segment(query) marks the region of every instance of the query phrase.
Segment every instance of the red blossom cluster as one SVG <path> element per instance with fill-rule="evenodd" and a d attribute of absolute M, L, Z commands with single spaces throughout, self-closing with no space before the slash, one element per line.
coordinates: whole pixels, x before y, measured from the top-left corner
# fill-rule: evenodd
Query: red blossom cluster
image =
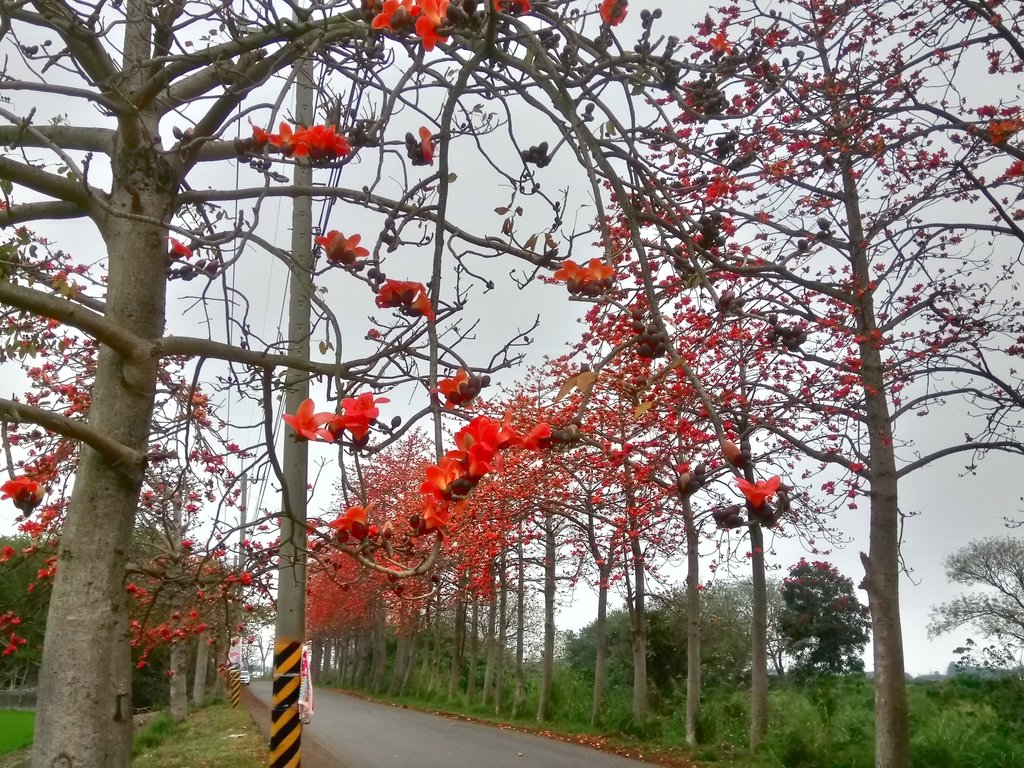
<path fill-rule="evenodd" d="M 427 127 L 423 126 L 418 131 L 418 139 L 411 133 L 406 134 L 405 139 L 407 154 L 413 166 L 426 166 L 433 165 L 433 159 L 435 150 L 431 131 Z"/>
<path fill-rule="evenodd" d="M 628 0 L 603 0 L 599 10 L 600 16 L 603 22 L 610 26 L 616 26 L 624 21 L 627 14 L 628 4 Z"/>
<path fill-rule="evenodd" d="M 341 439 L 345 431 L 349 432 L 355 445 L 365 444 L 368 437 L 370 428 L 380 414 L 377 404 L 390 402 L 387 398 L 377 397 L 372 393 L 367 392 L 352 398 L 344 398 L 340 404 L 340 413 L 315 412 L 315 402 L 311 399 L 304 400 L 295 414 L 285 414 L 282 419 L 294 429 L 296 439 L 316 441 L 318 438 L 326 442 L 334 442 Z"/>
<path fill-rule="evenodd" d="M 404 314 L 415 317 L 422 316 L 431 322 L 436 318 L 425 287 L 421 282 L 387 280 L 379 287 L 375 305 L 381 308 L 398 308 Z"/>
<path fill-rule="evenodd" d="M 45 494 L 45 489 L 42 484 L 26 475 L 22 475 L 14 478 L 0 485 L 0 500 L 11 499 L 16 507 L 26 516 L 30 515 L 41 502 Z"/>
<path fill-rule="evenodd" d="M 349 156 L 353 148 L 346 138 L 338 133 L 335 126 L 317 125 L 310 128 L 301 127 L 294 129 L 285 122 L 280 122 L 278 133 L 274 134 L 253 125 L 253 141 L 256 149 L 260 150 L 268 145 L 278 148 L 287 157 L 307 157 L 313 162 Z"/>
<path fill-rule="evenodd" d="M 21 619 L 11 611 L 7 611 L 0 615 L 0 637 L 6 641 L 6 645 L 2 653 L 3 656 L 9 656 L 16 652 L 18 648 L 27 644 L 27 640 L 17 635 L 15 630 L 21 623 Z"/>
<path fill-rule="evenodd" d="M 347 267 L 353 267 L 358 260 L 369 256 L 369 250 L 359 245 L 362 236 L 357 234 L 347 238 L 338 230 L 330 230 L 326 235 L 322 235 L 315 238 L 315 243 L 323 247 L 328 261 L 332 264 Z"/>
<path fill-rule="evenodd" d="M 464 369 L 459 369 L 454 377 L 439 380 L 437 392 L 445 396 L 445 407 L 456 407 L 469 403 L 480 393 L 481 389 L 490 384 L 490 377 L 485 375 L 481 377 L 471 375 Z"/>
<path fill-rule="evenodd" d="M 446 24 L 449 0 L 392 0 L 384 0 L 380 10 L 372 21 L 372 28 L 380 30 L 386 29 L 397 34 L 405 33 L 412 27 L 421 39 L 425 50 L 430 52 L 438 43 L 446 42 L 448 38 L 438 33 L 438 29 Z M 378 7 L 375 2 L 372 7 Z"/>
<path fill-rule="evenodd" d="M 612 287 L 615 273 L 614 269 L 606 264 L 601 259 L 595 258 L 590 260 L 587 266 L 583 267 L 570 259 L 563 262 L 562 267 L 554 273 L 553 279 L 566 282 L 569 293 L 575 295 L 580 294 L 590 297 L 595 297 Z"/>
<path fill-rule="evenodd" d="M 341 413 L 330 421 L 329 427 L 336 440 L 340 439 L 342 431 L 348 431 L 355 443 L 364 443 L 368 437 L 370 427 L 381 414 L 376 404 L 390 402 L 388 398 L 375 397 L 373 393 L 365 392 L 354 398 L 345 398 L 340 402 Z"/>
<path fill-rule="evenodd" d="M 188 259 L 194 254 L 191 248 L 175 238 L 169 238 L 170 252 L 170 256 L 172 260 L 176 260 L 180 258 Z"/>
<path fill-rule="evenodd" d="M 364 539 L 368 536 L 375 537 L 379 531 L 376 525 L 368 525 L 366 521 L 367 513 L 375 506 L 371 503 L 367 507 L 357 506 L 349 507 L 340 517 L 329 524 L 330 528 L 336 531 L 336 537 L 342 543 L 351 538 Z"/>

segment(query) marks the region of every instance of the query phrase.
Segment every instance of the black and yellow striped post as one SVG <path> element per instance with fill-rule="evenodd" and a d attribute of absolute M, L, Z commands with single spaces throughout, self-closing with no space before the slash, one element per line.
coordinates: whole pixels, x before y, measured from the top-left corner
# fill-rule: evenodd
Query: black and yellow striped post
<path fill-rule="evenodd" d="M 227 684 L 229 693 L 231 708 L 238 708 L 241 698 L 241 690 L 240 669 L 237 667 L 230 667 L 227 671 Z"/>
<path fill-rule="evenodd" d="M 297 768 L 300 764 L 300 749 L 302 725 L 297 706 L 300 691 L 301 673 L 302 642 L 277 639 L 275 646 L 273 683 L 273 699 L 270 748 L 270 768 Z"/>

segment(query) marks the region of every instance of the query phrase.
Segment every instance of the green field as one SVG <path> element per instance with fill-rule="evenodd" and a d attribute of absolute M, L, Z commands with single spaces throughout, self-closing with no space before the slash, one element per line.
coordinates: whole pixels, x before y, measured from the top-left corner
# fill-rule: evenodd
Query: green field
<path fill-rule="evenodd" d="M 5 711 L 0 711 L 0 756 L 26 747 L 32 743 L 34 724 L 34 713 L 29 711 Z"/>

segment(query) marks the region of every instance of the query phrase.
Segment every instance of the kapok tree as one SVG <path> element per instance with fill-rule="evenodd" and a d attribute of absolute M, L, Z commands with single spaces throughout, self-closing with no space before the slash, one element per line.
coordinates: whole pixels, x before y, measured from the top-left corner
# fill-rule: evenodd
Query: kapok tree
<path fill-rule="evenodd" d="M 874 635 L 877 766 L 902 767 L 910 763 L 899 603 L 900 478 L 943 457 L 995 450 L 1021 451 L 1013 432 L 1022 402 L 1010 378 L 1022 329 L 1016 300 L 1001 289 L 1013 273 L 1013 261 L 999 257 L 1002 242 L 1018 250 L 1021 232 L 1008 211 L 1020 188 L 1018 156 L 1021 104 L 1007 100 L 1013 89 L 996 86 L 991 94 L 963 86 L 971 66 L 990 69 L 993 84 L 1010 77 L 1019 65 L 1020 9 L 997 10 L 987 3 L 829 3 L 789 2 L 766 13 L 742 3 L 705 22 L 690 42 L 718 70 L 713 77 L 692 81 L 673 137 L 685 137 L 688 151 L 667 157 L 672 168 L 661 183 L 676 189 L 678 206 L 648 209 L 664 235 L 667 221 L 675 220 L 679 237 L 660 242 L 663 255 L 676 254 L 676 274 L 700 286 L 724 317 L 761 319 L 764 344 L 774 349 L 785 377 L 768 381 L 780 419 L 764 411 L 751 426 L 769 432 L 840 475 L 825 484 L 825 491 L 868 497 L 871 517 L 870 549 L 863 557 Z M 964 440 L 913 449 L 906 422 L 955 402 L 980 418 Z M 929 103 L 930 86 L 938 84 L 965 97 Z M 736 78 L 736 68 L 753 57 L 758 63 Z"/>
<path fill-rule="evenodd" d="M 598 203 L 605 183 L 621 198 L 645 187 L 637 146 L 667 117 L 656 110 L 620 108 L 648 86 L 683 103 L 680 75 L 695 66 L 678 54 L 677 41 L 650 35 L 655 14 L 644 14 L 639 49 L 618 44 L 613 31 L 628 13 L 625 0 L 511 4 L 355 2 L 295 12 L 294 20 L 281 19 L 274 8 L 212 5 L 199 0 L 155 10 L 140 0 L 71 7 L 61 2 L 11 8 L 4 37 L 16 46 L 2 87 L 12 98 L 0 111 L 0 141 L 19 150 L 0 159 L 0 173 L 10 184 L 10 199 L 0 218 L 7 225 L 76 220 L 101 241 L 103 293 L 88 300 L 56 285 L 33 283 L 17 269 L 0 282 L 0 303 L 76 328 L 98 348 L 88 416 L 5 410 L 8 421 L 31 422 L 81 443 L 53 595 L 44 660 L 33 761 L 42 767 L 61 756 L 85 767 L 127 765 L 131 730 L 124 574 L 139 494 L 146 471 L 160 368 L 170 356 L 191 360 L 198 372 L 219 361 L 225 390 L 270 404 L 278 387 L 270 372 L 278 368 L 329 379 L 342 404 L 291 412 L 307 437 L 317 435 L 319 413 L 328 413 L 353 449 L 361 450 L 369 417 L 358 399 L 407 382 L 435 390 L 443 377 L 467 366 L 454 348 L 468 333 L 457 317 L 475 293 L 507 278 L 480 274 L 474 261 L 508 254 L 524 265 L 514 278 L 525 282 L 540 268 L 553 269 L 591 238 L 563 215 L 576 201 L 549 196 L 540 181 L 556 156 L 581 173 Z M 234 279 L 280 263 L 307 285 L 315 275 L 319 289 L 308 293 L 324 336 L 320 356 L 292 355 L 254 328 L 245 289 Z M 269 199 L 315 196 L 338 204 L 316 237 L 318 262 L 300 267 L 289 250 L 260 228 Z M 299 58 L 313 59 L 334 74 L 323 82 L 320 117 L 298 126 L 279 108 L 291 80 L 282 76 Z M 493 168 L 512 192 L 500 224 L 482 214 L 475 184 L 473 206 L 457 206 L 461 167 Z M 342 287 L 385 313 L 368 331 L 363 348 L 318 290 Z M 313 166 L 329 184 L 290 186 L 281 170 Z M 203 330 L 195 336 L 174 303 L 188 290 Z M 472 370 L 483 373 L 515 358 L 514 340 Z M 233 161 L 248 187 L 223 189 L 223 163 Z M 528 232 L 519 210 L 543 210 L 548 223 Z M 404 258 L 417 247 L 431 251 L 429 274 Z M 524 112 L 491 113 L 485 104 L 521 104 Z M 343 213 L 357 211 L 368 229 L 357 233 Z M 588 252 L 582 260 L 594 275 L 604 271 L 590 261 L 612 255 Z M 58 97 L 67 115 L 42 114 Z M 420 412 L 438 419 L 442 407 L 436 402 Z M 551 136 L 519 138 L 541 125 Z M 94 260 L 92 245 L 74 258 Z M 418 96 L 430 91 L 442 95 L 436 103 Z"/>
<path fill-rule="evenodd" d="M 576 350 L 596 372 L 580 374 L 576 380 L 587 377 L 588 391 L 605 379 L 616 382 L 631 403 L 632 420 L 644 430 L 629 441 L 649 448 L 664 461 L 648 465 L 645 481 L 668 492 L 663 502 L 666 511 L 675 511 L 688 554 L 687 594 L 690 608 L 686 729 L 691 744 L 696 741 L 700 694 L 699 524 L 713 519 L 721 529 L 735 529 L 745 535 L 755 585 L 753 619 L 751 741 L 756 747 L 767 727 L 766 585 L 762 526 L 776 529 L 781 520 L 783 535 L 799 535 L 811 542 L 830 535 L 822 510 L 807 504 L 790 505 L 795 495 L 806 501 L 803 490 L 783 488 L 777 472 L 792 468 L 796 451 L 785 446 L 768 446 L 760 438 L 751 450 L 762 420 L 793 427 L 786 414 L 779 412 L 773 386 L 762 388 L 759 382 L 785 383 L 791 373 L 772 348 L 761 340 L 762 322 L 743 321 L 722 311 L 722 305 L 703 299 L 695 273 L 682 267 L 683 242 L 669 249 L 655 236 L 637 241 L 631 234 L 635 219 L 624 215 L 609 227 L 619 254 L 614 272 L 607 275 L 562 272 L 570 291 L 587 295 L 577 284 L 604 278 L 609 282 L 586 317 L 588 326 Z M 642 224 L 662 215 L 672 219 L 673 211 L 653 205 L 639 215 Z M 701 496 L 705 506 L 700 515 L 694 510 L 693 495 L 706 488 L 717 508 L 712 516 L 707 492 Z M 735 476 L 740 484 L 723 493 L 713 479 Z M 740 493 L 749 516 L 735 500 Z M 716 280 L 729 281 L 729 275 L 715 274 Z M 778 491 L 778 501 L 767 503 Z"/>

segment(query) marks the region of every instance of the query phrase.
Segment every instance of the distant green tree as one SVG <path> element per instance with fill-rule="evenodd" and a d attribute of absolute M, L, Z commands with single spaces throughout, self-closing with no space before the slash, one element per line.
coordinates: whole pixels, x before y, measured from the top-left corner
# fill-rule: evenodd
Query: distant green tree
<path fill-rule="evenodd" d="M 782 586 L 782 594 L 785 607 L 779 622 L 787 653 L 793 657 L 797 674 L 843 673 L 864 671 L 862 655 L 869 639 L 869 612 L 856 597 L 852 580 L 844 576 L 831 564 L 819 561 L 811 562 L 801 559 L 790 571 Z"/>
<path fill-rule="evenodd" d="M 929 631 L 931 637 L 969 625 L 975 626 L 985 637 L 995 641 L 1002 653 L 995 654 L 1013 660 L 1024 647 L 1024 540 L 1011 537 L 994 537 L 971 542 L 948 557 L 945 562 L 946 576 L 950 581 L 968 586 L 981 587 L 985 590 L 962 595 L 946 603 L 933 607 Z"/>
<path fill-rule="evenodd" d="M 750 638 L 752 587 L 750 579 L 718 581 L 701 591 L 701 654 L 704 679 L 708 686 L 734 686 L 748 680 L 750 672 Z M 657 711 L 660 701 L 667 701 L 673 693 L 684 688 L 686 677 L 686 596 L 681 589 L 653 599 L 648 615 L 647 672 L 654 696 L 652 703 Z M 610 689 L 632 686 L 632 655 L 627 614 L 622 609 L 608 612 L 608 684 Z M 595 623 L 563 635 L 561 659 L 568 667 L 589 677 L 593 677 L 596 654 Z M 779 580 L 768 580 L 769 623 L 768 640 L 770 658 L 777 675 L 782 673 L 783 639 L 779 630 L 779 621 L 783 608 Z"/>

